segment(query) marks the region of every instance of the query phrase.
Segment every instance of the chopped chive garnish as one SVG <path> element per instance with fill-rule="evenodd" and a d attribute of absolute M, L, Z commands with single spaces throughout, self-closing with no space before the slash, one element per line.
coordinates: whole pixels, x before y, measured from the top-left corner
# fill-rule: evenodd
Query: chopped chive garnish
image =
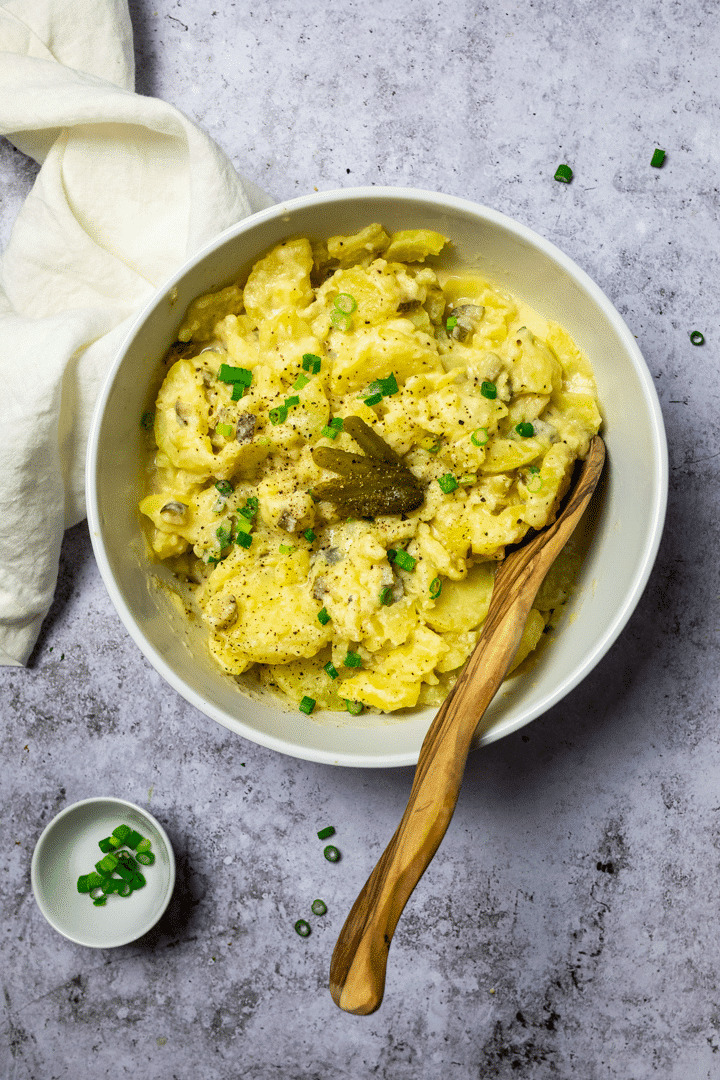
<path fill-rule="evenodd" d="M 269 417 L 272 424 L 277 425 L 283 423 L 287 419 L 288 411 L 288 405 L 284 405 L 273 408 L 269 412 Z"/>
<path fill-rule="evenodd" d="M 392 373 L 386 378 L 380 378 L 377 380 L 380 392 L 384 396 L 391 396 L 399 392 L 399 387 L 394 373 Z"/>
<path fill-rule="evenodd" d="M 656 148 L 653 153 L 650 163 L 652 167 L 659 168 L 663 165 L 666 156 L 666 152 L 660 148 Z"/>
<path fill-rule="evenodd" d="M 334 310 L 331 315 L 331 323 L 336 329 L 340 329 L 345 331 L 349 329 L 352 324 L 351 316 L 339 310 Z"/>
<path fill-rule="evenodd" d="M 303 696 L 299 704 L 299 709 L 306 714 L 311 714 L 315 708 L 316 700 L 308 696 Z"/>
<path fill-rule="evenodd" d="M 405 571 L 412 571 L 417 563 L 417 559 L 408 554 L 405 550 L 401 549 L 396 552 L 394 559 L 395 564 Z"/>
<path fill-rule="evenodd" d="M 111 847 L 113 850 L 121 846 L 121 842 L 118 838 L 114 836 L 110 836 L 108 839 Z M 149 840 L 148 843 L 149 845 Z"/>
<path fill-rule="evenodd" d="M 316 535 L 314 531 L 310 528 L 304 530 L 303 535 L 308 542 L 312 543 L 316 539 Z"/>
<path fill-rule="evenodd" d="M 376 393 L 364 399 L 364 403 L 369 406 L 373 406 L 377 404 L 381 401 L 383 396 L 382 393 Z"/>
<path fill-rule="evenodd" d="M 221 496 L 228 496 L 233 493 L 234 489 L 233 484 L 227 480 L 220 480 L 215 483 L 215 487 Z M 123 843 L 124 842 L 123 838 L 119 837 Z"/>
<path fill-rule="evenodd" d="M 133 830 L 125 837 L 125 846 L 131 849 L 136 849 L 138 844 L 142 841 L 143 838 L 141 834 L 135 830 Z"/>
<path fill-rule="evenodd" d="M 146 852 L 150 850 L 151 846 L 151 841 L 148 839 L 143 839 L 136 847 L 136 853 Z"/>
<path fill-rule="evenodd" d="M 245 386 L 251 386 L 253 375 L 250 370 L 225 364 L 221 364 L 217 377 L 220 381 L 230 383 L 239 383 Z"/>
<path fill-rule="evenodd" d="M 311 933 L 311 928 L 308 922 L 303 919 L 298 919 L 294 925 L 294 928 L 297 934 L 302 937 L 308 937 Z"/>
<path fill-rule="evenodd" d="M 481 395 L 490 400 L 497 398 L 497 389 L 495 383 L 488 381 L 483 381 L 481 385 Z"/>
<path fill-rule="evenodd" d="M 107 837 L 99 841 L 98 845 L 102 853 L 107 853 L 112 851 L 115 845 L 111 844 L 111 838 Z M 118 838 L 112 838 L 116 840 Z"/>
<path fill-rule="evenodd" d="M 362 658 L 360 654 L 349 650 L 343 662 L 344 666 L 348 667 L 357 668 L 362 666 Z"/>
<path fill-rule="evenodd" d="M 334 680 L 338 678 L 339 674 L 337 670 L 332 663 L 333 662 L 328 662 L 323 668 L 323 669 L 330 679 Z"/>
<path fill-rule="evenodd" d="M 226 547 L 231 541 L 231 537 L 232 533 L 230 525 L 220 525 L 216 530 L 216 536 L 222 547 Z"/>
<path fill-rule="evenodd" d="M 318 831 L 317 835 L 320 840 L 328 839 L 335 834 L 335 828 L 332 826 L 327 826 Z"/>
<path fill-rule="evenodd" d="M 342 430 L 344 421 L 342 417 L 336 417 L 331 419 L 329 423 L 330 427 Z"/>
<path fill-rule="evenodd" d="M 532 424 L 527 422 L 521 422 L 515 426 L 515 431 L 522 437 L 533 437 L 535 432 Z"/>
<path fill-rule="evenodd" d="M 704 344 L 705 340 L 704 335 L 699 330 L 695 330 L 690 333 L 690 340 L 693 345 L 698 346 Z"/>
<path fill-rule="evenodd" d="M 145 412 L 141 415 L 140 422 L 140 426 L 145 430 L 151 430 L 154 425 L 154 421 L 155 417 L 153 412 Z"/>
<path fill-rule="evenodd" d="M 323 606 L 318 613 L 317 617 L 319 622 L 323 625 L 325 625 L 329 622 L 331 618 L 325 606 Z"/>
<path fill-rule="evenodd" d="M 379 600 L 381 605 L 388 606 L 392 604 L 393 600 L 393 588 L 390 586 L 386 586 L 380 591 Z"/>
<path fill-rule="evenodd" d="M 95 871 L 93 871 L 87 875 L 87 881 L 89 890 L 97 888 L 101 885 L 103 878 L 104 877 Z"/>
<path fill-rule="evenodd" d="M 299 390 L 305 387 L 311 380 L 304 374 L 299 374 L 293 384 L 294 388 Z"/>
<path fill-rule="evenodd" d="M 107 896 L 103 895 L 93 900 L 94 906 L 104 906 L 107 902 Z"/>
<path fill-rule="evenodd" d="M 100 874 L 110 874 L 116 867 L 118 863 L 117 855 L 113 854 L 108 854 L 95 866 Z M 128 841 L 125 842 L 130 846 Z"/>
<path fill-rule="evenodd" d="M 298 405 L 300 400 L 298 395 L 294 395 L 287 397 L 284 404 L 287 409 L 296 405 Z"/>
<path fill-rule="evenodd" d="M 336 417 L 330 420 L 329 424 L 321 429 L 321 434 L 326 437 L 333 439 L 335 439 L 343 427 L 343 418 Z"/>
<path fill-rule="evenodd" d="M 360 715 L 363 710 L 363 704 L 358 701 L 351 701 L 346 698 L 346 708 L 348 712 L 352 715 Z"/>
<path fill-rule="evenodd" d="M 456 316 L 450 316 L 446 321 L 446 329 L 450 330 L 454 329 L 457 325 L 458 320 Z"/>
<path fill-rule="evenodd" d="M 573 177 L 573 170 L 566 164 L 560 164 L 557 169 L 554 175 L 555 180 L 565 183 L 570 183 Z"/>
<path fill-rule="evenodd" d="M 452 474 L 448 473 L 440 477 L 437 481 L 442 491 L 447 494 L 455 490 L 459 486 L 456 479 Z"/>
<path fill-rule="evenodd" d="M 126 897 L 130 895 L 133 890 L 131 884 L 127 881 L 122 881 L 119 885 L 117 889 L 117 894 L 121 897 Z"/>
<path fill-rule="evenodd" d="M 235 541 L 238 546 L 247 549 L 252 545 L 253 537 L 251 533 L 242 531 L 239 531 Z"/>
<path fill-rule="evenodd" d="M 425 448 L 428 453 L 433 454 L 438 453 L 441 448 L 440 443 L 435 443 L 430 446 Z"/>
<path fill-rule="evenodd" d="M 315 354 L 307 353 L 302 356 L 302 364 L 303 370 L 308 371 L 314 374 L 319 372 L 321 367 L 321 358 Z"/>
<path fill-rule="evenodd" d="M 472 432 L 471 441 L 475 446 L 482 447 L 488 442 L 489 436 L 487 428 L 481 427 Z"/>
<path fill-rule="evenodd" d="M 357 301 L 350 293 L 339 293 L 334 300 L 334 305 L 335 309 L 344 314 L 349 315 L 353 313 L 357 308 Z"/>
<path fill-rule="evenodd" d="M 324 848 L 323 854 L 326 860 L 331 862 L 335 862 L 339 861 L 341 856 L 338 848 L 333 845 L 329 845 Z"/>
<path fill-rule="evenodd" d="M 233 384 L 231 395 L 231 400 L 236 401 L 240 400 L 244 395 L 245 391 L 247 388 L 245 385 L 239 382 Z"/>
<path fill-rule="evenodd" d="M 80 893 L 90 893 L 90 886 L 88 880 L 89 875 L 81 875 L 77 881 L 77 891 Z"/>
<path fill-rule="evenodd" d="M 431 583 L 429 589 L 430 595 L 432 599 L 436 599 L 440 596 L 442 589 L 442 582 L 440 577 L 435 577 Z"/>
<path fill-rule="evenodd" d="M 256 516 L 259 506 L 259 499 L 255 496 L 251 496 L 246 499 L 245 506 L 240 509 L 240 513 L 246 518 L 250 520 Z"/>
<path fill-rule="evenodd" d="M 143 874 L 138 871 L 133 876 L 131 883 L 132 889 L 138 889 L 144 887 L 146 884 L 146 879 Z"/>
<path fill-rule="evenodd" d="M 294 550 L 294 546 L 292 545 L 281 543 L 279 546 L 279 551 L 284 554 L 291 554 Z"/>
<path fill-rule="evenodd" d="M 324 916 L 327 912 L 327 906 L 323 900 L 318 898 L 319 899 L 314 900 L 311 906 L 312 913 L 318 916 Z"/>
<path fill-rule="evenodd" d="M 153 864 L 155 860 L 155 856 L 152 852 L 146 851 L 138 852 L 137 857 L 137 862 L 142 865 L 149 866 Z"/>

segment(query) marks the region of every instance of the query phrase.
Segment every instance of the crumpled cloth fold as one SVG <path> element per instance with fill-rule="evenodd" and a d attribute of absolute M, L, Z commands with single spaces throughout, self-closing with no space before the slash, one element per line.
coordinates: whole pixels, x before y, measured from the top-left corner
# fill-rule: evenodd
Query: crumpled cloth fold
<path fill-rule="evenodd" d="M 63 531 L 84 518 L 84 470 L 86 443 L 95 400 L 116 353 L 140 308 L 187 258 L 226 227 L 272 202 L 257 186 L 239 176 L 223 151 L 176 108 L 162 101 L 135 93 L 132 29 L 126 0 L 6 0 L 0 3 L 0 133 L 42 167 L 17 217 L 0 268 L 0 665 L 26 664 L 53 598 Z"/>

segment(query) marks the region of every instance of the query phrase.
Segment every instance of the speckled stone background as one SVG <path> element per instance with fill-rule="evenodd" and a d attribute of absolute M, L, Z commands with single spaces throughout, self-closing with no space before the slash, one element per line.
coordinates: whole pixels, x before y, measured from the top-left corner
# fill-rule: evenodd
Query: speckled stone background
<path fill-rule="evenodd" d="M 384 1006 L 367 1019 L 341 1014 L 325 989 L 332 945 L 355 895 L 395 827 L 409 791 L 411 771 L 348 771 L 289 759 L 239 740 L 186 704 L 151 670 L 118 622 L 99 577 L 84 524 L 65 537 L 58 593 L 28 670 L 0 670 L 3 730 L 0 782 L 1 1023 L 0 1076 L 5 1080 L 132 1076 L 138 1080 L 548 1079 L 697 1080 L 720 1077 L 720 712 L 718 704 L 719 317 L 720 30 L 715 0 L 555 0 L 437 3 L 432 0 L 274 0 L 254 6 L 228 0 L 132 0 L 140 91 L 174 102 L 215 136 L 241 170 L 278 198 L 356 184 L 412 185 L 470 197 L 510 214 L 558 244 L 600 283 L 637 336 L 661 397 L 670 444 L 671 486 L 667 526 L 655 571 L 634 617 L 613 650 L 569 698 L 529 727 L 473 756 L 451 831 L 404 913 L 393 945 Z M 30 890 L 30 855 L 43 826 L 65 805 L 95 793 L 113 793 L 148 806 L 167 828 L 178 856 L 179 885 L 159 927 L 136 945 L 105 951 L 89 951 L 58 936 L 41 916 Z M 33 165 L 0 142 L 0 193 L 4 238 L 34 177 Z M 293 933 L 293 922 L 319 894 L 330 909 L 305 942 Z M 334 868 L 324 861 L 315 830 L 335 823 L 344 861 Z M 568 187 L 552 180 L 561 160 L 576 171 Z M 648 165 L 656 145 L 668 151 L 662 170 Z M 691 347 L 688 332 L 703 330 L 706 345 Z"/>

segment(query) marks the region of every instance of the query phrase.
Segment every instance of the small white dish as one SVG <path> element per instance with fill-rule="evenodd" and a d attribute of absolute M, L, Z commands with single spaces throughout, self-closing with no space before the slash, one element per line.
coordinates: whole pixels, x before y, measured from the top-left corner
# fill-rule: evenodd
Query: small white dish
<path fill-rule="evenodd" d="M 168 906 L 175 883 L 175 859 L 169 839 L 165 831 L 153 816 L 126 800 L 110 797 L 98 797 L 84 800 L 68 806 L 47 825 L 36 844 L 31 863 L 31 883 L 36 900 L 44 917 L 57 931 L 76 943 L 94 948 L 109 948 L 127 944 L 143 936 L 156 924 Z M 99 841 L 109 836 L 119 824 L 127 824 L 151 841 L 155 862 L 142 870 L 147 884 L 127 897 L 109 896 L 106 905 L 96 907 L 88 894 L 79 893 L 77 889 L 78 878 L 95 870 L 95 864 L 104 857 L 98 845 Z"/>

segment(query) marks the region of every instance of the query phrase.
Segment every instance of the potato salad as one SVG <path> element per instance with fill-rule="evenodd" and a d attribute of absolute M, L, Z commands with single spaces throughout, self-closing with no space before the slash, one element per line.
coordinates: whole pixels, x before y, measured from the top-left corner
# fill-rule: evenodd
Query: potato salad
<path fill-rule="evenodd" d="M 592 369 L 567 333 L 479 275 L 441 272 L 437 257 L 451 240 L 431 230 L 388 231 L 373 223 L 356 234 L 325 239 L 289 238 L 256 262 L 246 279 L 194 300 L 165 359 L 153 412 L 147 419 L 150 441 L 146 492 L 140 506 L 154 558 L 168 562 L 207 630 L 208 649 L 221 669 L 233 678 L 251 670 L 263 685 L 306 713 L 319 709 L 387 712 L 442 702 L 477 641 L 488 609 L 496 567 L 506 548 L 553 520 L 577 459 L 584 457 L 601 421 Z M 535 601 L 515 663 L 520 663 L 557 619 L 567 598 L 577 556 L 568 550 L 556 564 Z"/>

